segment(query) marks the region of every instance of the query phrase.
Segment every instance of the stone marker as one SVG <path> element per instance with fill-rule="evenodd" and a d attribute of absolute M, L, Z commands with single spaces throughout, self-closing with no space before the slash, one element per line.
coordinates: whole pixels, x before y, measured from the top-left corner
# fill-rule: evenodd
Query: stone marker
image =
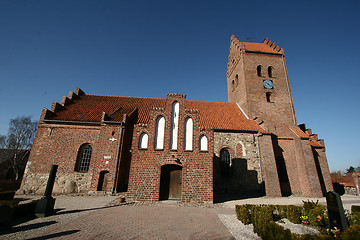
<path fill-rule="evenodd" d="M 51 196 L 55 180 L 58 165 L 52 165 L 47 184 L 45 192 L 43 197 L 37 202 L 35 210 L 35 215 L 38 217 L 45 217 L 53 214 L 54 211 L 55 199 Z"/>
<path fill-rule="evenodd" d="M 327 194 L 326 198 L 327 202 L 328 214 L 330 226 L 330 228 L 332 228 L 336 227 L 342 231 L 344 231 L 348 228 L 348 224 L 347 220 L 345 216 L 345 212 L 343 206 L 340 196 L 340 195 L 333 191 L 329 191 Z"/>

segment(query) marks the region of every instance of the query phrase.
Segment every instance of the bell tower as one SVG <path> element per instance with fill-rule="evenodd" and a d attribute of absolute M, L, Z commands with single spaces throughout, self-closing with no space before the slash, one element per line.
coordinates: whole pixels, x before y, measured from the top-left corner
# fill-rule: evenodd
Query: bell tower
<path fill-rule="evenodd" d="M 241 42 L 233 35 L 231 38 L 230 50 L 227 74 L 228 101 L 237 103 L 248 116 L 249 118 L 254 119 L 265 128 L 272 132 L 277 133 L 283 124 L 290 126 L 296 126 L 297 122 L 294 108 L 292 95 L 285 61 L 284 50 L 266 38 L 262 43 Z"/>

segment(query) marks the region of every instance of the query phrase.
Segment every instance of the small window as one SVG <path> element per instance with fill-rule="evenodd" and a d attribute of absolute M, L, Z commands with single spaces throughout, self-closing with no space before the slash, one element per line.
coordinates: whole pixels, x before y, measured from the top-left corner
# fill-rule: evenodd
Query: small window
<path fill-rule="evenodd" d="M 139 141 L 139 148 L 146 149 L 147 149 L 148 145 L 148 134 L 144 133 L 143 132 L 140 136 Z"/>
<path fill-rule="evenodd" d="M 162 149 L 164 148 L 164 144 L 165 122 L 165 118 L 163 116 L 159 116 L 156 120 L 155 140 L 155 149 Z"/>
<path fill-rule="evenodd" d="M 185 121 L 185 128 L 184 145 L 184 149 L 187 150 L 193 150 L 193 121 L 189 116 Z"/>
<path fill-rule="evenodd" d="M 199 140 L 199 145 L 200 151 L 207 151 L 208 149 L 208 141 L 206 136 L 204 135 L 202 135 Z"/>
<path fill-rule="evenodd" d="M 268 75 L 269 77 L 273 77 L 273 70 L 274 70 L 272 66 L 268 67 Z"/>
<path fill-rule="evenodd" d="M 236 90 L 235 89 L 235 80 L 232 80 L 232 84 L 231 88 L 232 86 L 232 91 Z"/>
<path fill-rule="evenodd" d="M 257 76 L 262 76 L 262 66 L 260 65 L 258 66 L 257 67 Z"/>
<path fill-rule="evenodd" d="M 266 94 L 266 98 L 267 102 L 272 102 L 271 97 L 272 93 L 271 92 L 267 92 Z"/>
<path fill-rule="evenodd" d="M 171 127 L 171 138 L 170 149 L 176 150 L 177 149 L 178 131 L 179 112 L 179 104 L 176 100 L 172 105 L 172 110 Z"/>
<path fill-rule="evenodd" d="M 239 74 L 236 74 L 235 79 L 235 87 L 237 87 L 239 82 L 238 75 Z"/>
<path fill-rule="evenodd" d="M 88 172 L 91 158 L 92 151 L 92 147 L 88 144 L 83 144 L 79 149 L 78 153 L 77 162 L 75 169 L 75 171 L 82 172 Z"/>

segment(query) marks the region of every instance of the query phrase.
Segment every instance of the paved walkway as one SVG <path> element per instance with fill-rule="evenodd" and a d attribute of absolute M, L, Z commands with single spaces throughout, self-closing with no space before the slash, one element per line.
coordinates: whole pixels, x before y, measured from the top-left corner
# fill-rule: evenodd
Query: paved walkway
<path fill-rule="evenodd" d="M 47 239 L 51 238 L 62 239 L 215 239 L 234 239 L 232 235 L 217 217 L 215 209 L 190 207 L 154 206 L 117 206 L 97 210 L 97 211 L 78 217 L 75 222 L 69 222 L 49 229 L 46 234 L 42 234 L 32 239 Z"/>
<path fill-rule="evenodd" d="M 285 198 L 259 198 L 230 201 L 211 207 L 192 207 L 171 203 L 157 203 L 148 206 L 139 204 L 133 205 L 108 206 L 110 202 L 116 201 L 117 197 L 111 196 L 56 196 L 56 214 L 45 218 L 22 219 L 14 223 L 12 230 L 0 233 L 0 239 L 106 239 L 235 239 L 259 239 L 253 233 L 250 225 L 244 225 L 237 220 L 235 216 L 234 205 L 251 203 L 256 204 L 292 204 L 301 205 L 303 200 L 308 198 L 293 197 Z M 346 195 L 342 197 L 345 209 L 350 209 L 350 205 L 360 205 L 360 197 Z M 319 203 L 324 203 L 325 199 L 321 198 Z M 316 202 L 317 199 L 308 199 Z M 27 199 L 28 196 L 21 196 Z"/>

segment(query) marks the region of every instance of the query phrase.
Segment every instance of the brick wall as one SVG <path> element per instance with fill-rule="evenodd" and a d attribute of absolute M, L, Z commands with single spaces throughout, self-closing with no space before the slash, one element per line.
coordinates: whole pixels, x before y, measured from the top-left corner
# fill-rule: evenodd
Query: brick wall
<path fill-rule="evenodd" d="M 213 198 L 212 186 L 213 184 L 212 180 L 213 132 L 209 129 L 199 127 L 199 116 L 196 110 L 185 109 L 185 96 L 177 94 L 168 94 L 165 108 L 155 108 L 150 113 L 150 120 L 148 124 L 138 124 L 134 126 L 133 142 L 131 152 L 132 157 L 130 170 L 129 183 L 127 198 L 131 200 L 150 201 L 159 201 L 160 186 L 161 166 L 169 164 L 177 165 L 182 167 L 182 177 L 181 202 L 212 202 Z M 178 144 L 176 150 L 170 149 L 171 125 L 171 118 L 172 104 L 175 100 L 179 102 L 179 117 Z M 161 150 L 155 149 L 155 132 L 156 118 L 161 115 L 165 118 L 165 126 L 164 149 Z M 193 151 L 184 151 L 184 125 L 186 117 L 191 117 L 193 121 Z M 147 133 L 149 137 L 148 145 L 148 149 L 139 149 L 139 140 L 140 136 L 143 132 Z M 199 139 L 201 135 L 206 135 L 208 142 L 208 151 L 199 151 Z"/>
<path fill-rule="evenodd" d="M 52 124 L 40 123 L 29 159 L 21 190 L 25 192 L 33 192 L 40 193 L 44 190 L 42 185 L 46 184 L 48 174 L 52 164 L 58 165 L 55 190 L 60 193 L 67 193 L 72 189 L 76 192 L 96 191 L 99 179 L 99 175 L 101 171 L 108 171 L 109 175 L 107 187 L 106 191 L 111 191 L 114 177 L 114 173 L 119 145 L 120 126 L 116 125 L 87 126 Z M 75 167 L 79 149 L 85 143 L 92 145 L 92 154 L 88 173 L 80 173 L 75 171 Z"/>

